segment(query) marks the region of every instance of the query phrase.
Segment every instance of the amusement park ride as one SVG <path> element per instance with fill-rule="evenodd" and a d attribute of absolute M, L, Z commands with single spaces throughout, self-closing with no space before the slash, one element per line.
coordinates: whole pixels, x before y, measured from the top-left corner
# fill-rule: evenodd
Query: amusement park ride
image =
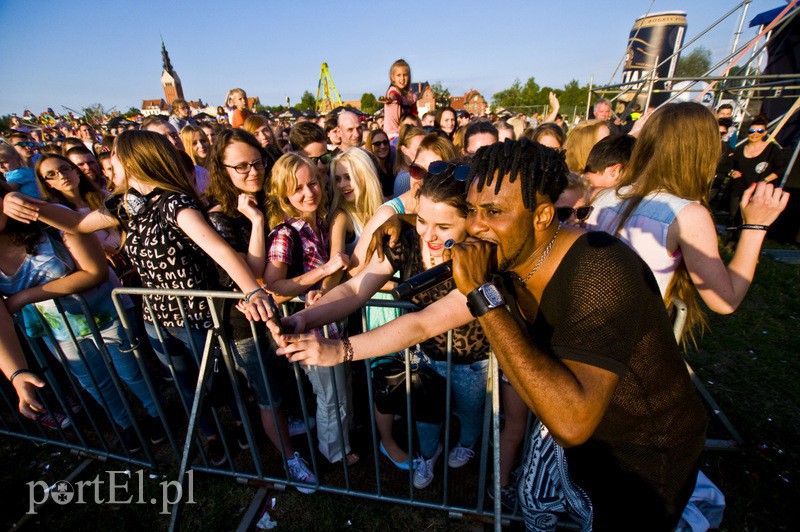
<path fill-rule="evenodd" d="M 316 97 L 315 111 L 321 114 L 326 113 L 342 105 L 342 101 L 332 77 L 326 61 L 321 64 L 320 77 L 317 90 Z"/>

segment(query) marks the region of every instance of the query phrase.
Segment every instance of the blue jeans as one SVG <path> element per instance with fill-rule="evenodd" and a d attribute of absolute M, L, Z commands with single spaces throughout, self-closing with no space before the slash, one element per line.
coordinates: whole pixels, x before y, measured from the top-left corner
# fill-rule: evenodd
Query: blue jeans
<path fill-rule="evenodd" d="M 472 448 L 481 436 L 483 426 L 484 408 L 488 370 L 488 359 L 467 364 L 452 364 L 451 379 L 452 403 L 454 412 L 458 416 L 460 424 L 460 446 Z M 439 445 L 440 435 L 442 424 L 422 422 L 417 421 L 416 425 L 419 438 L 421 451 L 424 457 L 429 458 L 434 455 Z M 419 362 L 420 366 L 426 366 L 432 369 L 442 376 L 447 377 L 447 362 L 433 360 L 418 350 Z"/>
<path fill-rule="evenodd" d="M 192 341 L 197 350 L 198 360 L 202 356 L 208 330 L 190 328 L 191 336 L 184 327 L 176 327 L 172 328 L 160 327 L 166 346 L 166 352 L 158 338 L 155 326 L 149 322 L 145 322 L 145 329 L 149 340 L 156 354 L 164 368 L 168 368 L 171 361 L 175 371 L 175 380 L 178 390 L 189 408 L 193 403 L 197 381 L 199 367 L 192 351 Z M 217 435 L 217 431 L 208 415 L 208 411 L 204 409 L 198 417 L 198 425 L 201 431 L 207 436 Z M 235 420 L 241 420 L 238 408 L 232 402 L 231 413 Z"/>
<path fill-rule="evenodd" d="M 81 359 L 75 344 L 70 340 L 58 341 L 71 372 L 83 387 L 101 405 L 103 400 L 108 406 L 109 412 L 117 424 L 124 428 L 130 427 L 132 423 L 120 397 L 120 393 L 115 387 L 110 374 L 104 362 L 100 350 L 90 334 L 76 339 L 85 360 L 85 364 Z M 113 366 L 121 380 L 126 383 L 140 401 L 150 416 L 158 416 L 155 403 L 148 390 L 139 367 L 133 354 L 129 352 L 130 346 L 120 320 L 114 320 L 99 331 L 110 356 Z M 51 338 L 44 338 L 45 342 L 52 352 L 57 352 Z M 92 381 L 92 376 L 97 384 L 96 388 Z"/>

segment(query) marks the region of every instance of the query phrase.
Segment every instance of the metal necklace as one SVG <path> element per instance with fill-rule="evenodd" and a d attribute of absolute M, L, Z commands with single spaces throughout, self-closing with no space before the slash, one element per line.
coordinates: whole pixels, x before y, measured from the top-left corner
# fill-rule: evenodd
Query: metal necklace
<path fill-rule="evenodd" d="M 519 276 L 517 276 L 517 280 L 520 284 L 524 286 L 529 279 L 535 274 L 542 265 L 547 257 L 553 246 L 561 226 L 560 224 L 559 224 L 550 242 L 549 242 L 542 255 L 535 265 L 531 271 L 526 277 L 522 278 Z"/>

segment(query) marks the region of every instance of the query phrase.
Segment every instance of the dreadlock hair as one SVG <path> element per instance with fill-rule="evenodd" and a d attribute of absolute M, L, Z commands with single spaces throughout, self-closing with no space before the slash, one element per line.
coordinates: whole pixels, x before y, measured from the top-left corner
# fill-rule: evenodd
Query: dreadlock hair
<path fill-rule="evenodd" d="M 508 139 L 501 143 L 497 143 L 480 148 L 473 157 L 467 183 L 471 183 L 477 177 L 478 192 L 485 186 L 494 186 L 494 193 L 499 194 L 505 175 L 511 183 L 520 178 L 523 203 L 526 209 L 533 211 L 537 206 L 536 193 L 547 196 L 554 203 L 567 185 L 569 172 L 562 152 L 544 146 L 526 138 L 515 141 Z"/>

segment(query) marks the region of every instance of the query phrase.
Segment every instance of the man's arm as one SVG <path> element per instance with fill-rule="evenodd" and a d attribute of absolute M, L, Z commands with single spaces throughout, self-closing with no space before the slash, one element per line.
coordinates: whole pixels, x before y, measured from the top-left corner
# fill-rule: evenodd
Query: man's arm
<path fill-rule="evenodd" d="M 559 359 L 533 345 L 506 308 L 499 306 L 480 317 L 479 321 L 500 364 L 515 390 L 548 429 L 559 444 L 565 447 L 579 445 L 590 437 L 603 417 L 619 379 L 615 373 L 593 366 L 577 362 Z M 489 243 L 478 241 L 468 241 L 457 245 L 452 251 L 454 278 L 459 290 L 465 296 L 486 282 L 488 268 L 494 251 Z"/>
<path fill-rule="evenodd" d="M 590 437 L 603 417 L 619 379 L 615 373 L 594 366 L 567 360 L 560 360 L 542 351 L 529 342 L 525 333 L 505 308 L 497 308 L 480 317 L 479 321 L 502 368 L 514 388 L 527 405 L 548 429 L 559 444 L 565 447 L 579 445 Z"/>

